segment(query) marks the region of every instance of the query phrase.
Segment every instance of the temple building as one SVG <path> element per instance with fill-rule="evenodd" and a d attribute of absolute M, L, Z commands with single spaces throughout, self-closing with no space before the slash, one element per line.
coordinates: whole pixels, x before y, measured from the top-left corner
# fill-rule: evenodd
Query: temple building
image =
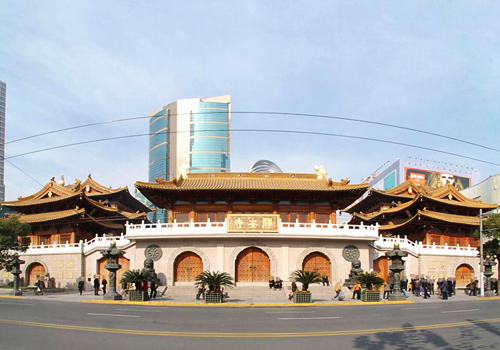
<path fill-rule="evenodd" d="M 460 193 L 457 188 L 449 183 L 436 189 L 408 180 L 398 186 L 384 191 L 371 188 L 363 199 L 346 209 L 352 216 L 349 224 L 357 225 L 362 223 L 368 225 L 379 224 L 379 231 L 382 237 L 403 237 L 412 242 L 417 242 L 424 246 L 479 247 L 479 242 L 474 236 L 474 231 L 478 229 L 480 223 L 479 214 L 480 208 L 485 212 L 495 209 L 498 205 L 484 203 L 478 200 L 469 199 Z M 374 269 L 386 275 L 387 260 L 382 256 L 378 261 L 374 261 Z M 462 270 L 468 270 L 466 279 L 470 282 L 470 277 L 474 270 L 472 266 L 463 266 Z M 433 272 L 433 277 L 452 277 L 450 276 L 440 276 Z M 435 268 L 437 264 L 430 264 Z"/>
<path fill-rule="evenodd" d="M 311 174 L 262 172 L 248 173 L 190 173 L 188 167 L 171 180 L 157 179 L 153 182 L 136 182 L 135 187 L 155 206 L 165 211 L 166 222 L 147 222 L 144 215 L 149 209 L 131 198 L 127 190 L 106 188 L 89 179 L 69 186 L 59 185 L 52 181 L 36 194 L 7 204 L 21 213 L 20 220 L 32 223 L 34 244 L 20 257 L 27 262 L 21 267 L 28 278 L 24 284 L 32 284 L 33 267 L 41 266 L 57 285 L 66 288 L 76 288 L 76 279 L 84 277 L 88 283 L 94 275 L 107 276 L 101 251 L 113 240 L 124 253 L 119 262 L 122 267 L 118 275 L 129 269 L 140 269 L 152 260 L 161 285 L 176 286 L 192 286 L 196 276 L 205 270 L 228 272 L 234 279 L 237 286 L 266 286 L 270 277 L 287 281 L 291 272 L 298 269 L 314 271 L 334 282 L 346 280 L 355 267 L 367 271 L 378 271 L 383 278 L 388 276 L 387 252 L 397 243 L 409 255 L 405 259 L 405 276 L 416 275 L 432 279 L 452 277 L 457 279 L 457 286 L 464 286 L 475 276 L 479 276 L 479 262 L 477 244 L 472 233 L 479 226 L 478 209 L 490 210 L 497 206 L 463 197 L 454 186 L 444 186 L 433 190 L 409 181 L 388 191 L 374 190 L 367 184 L 350 184 L 348 180 L 332 181 L 321 165 Z M 344 210 L 353 215 L 349 223 L 337 223 L 337 212 Z M 0 284 L 10 278 L 6 272 L 2 272 Z"/>
<path fill-rule="evenodd" d="M 38 250 L 42 255 L 32 254 L 27 258 L 28 273 L 26 275 L 30 283 L 35 280 L 37 275 L 43 276 L 50 270 L 62 271 L 65 267 L 67 271 L 66 277 L 73 283 L 75 274 L 72 268 L 80 265 L 72 258 L 54 261 L 54 266 L 50 266 L 55 257 L 49 257 L 41 252 L 52 252 L 54 247 L 61 246 L 74 247 L 92 240 L 97 236 L 119 236 L 123 234 L 125 222 L 136 223 L 146 221 L 146 214 L 152 210 L 131 196 L 126 187 L 114 189 L 101 185 L 89 176 L 85 181 L 76 180 L 73 184 L 64 184 L 64 177 L 57 183 L 54 178 L 35 194 L 25 197 L 20 197 L 15 201 L 8 201 L 1 203 L 4 207 L 14 210 L 20 222 L 30 224 L 32 231 L 30 238 L 31 244 L 29 253 L 33 253 Z M 59 281 L 67 279 L 60 272 L 57 276 Z M 56 269 L 57 265 L 63 269 Z M 81 276 L 80 270 L 77 276 Z"/>

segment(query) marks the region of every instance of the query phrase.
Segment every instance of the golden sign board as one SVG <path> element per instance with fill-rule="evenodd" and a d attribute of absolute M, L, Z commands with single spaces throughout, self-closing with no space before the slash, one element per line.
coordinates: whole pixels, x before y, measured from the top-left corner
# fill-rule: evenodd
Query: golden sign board
<path fill-rule="evenodd" d="M 227 221 L 228 222 L 227 231 L 230 233 L 241 232 L 278 232 L 279 215 L 275 214 L 227 214 Z"/>

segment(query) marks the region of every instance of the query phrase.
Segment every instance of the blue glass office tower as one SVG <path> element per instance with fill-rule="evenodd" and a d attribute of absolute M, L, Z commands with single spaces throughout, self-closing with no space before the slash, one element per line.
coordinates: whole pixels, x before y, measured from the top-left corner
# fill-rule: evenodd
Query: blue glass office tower
<path fill-rule="evenodd" d="M 214 172 L 230 172 L 230 122 L 231 118 L 230 95 L 216 97 L 203 99 L 198 98 L 178 100 L 150 114 L 149 176 L 149 181 L 153 182 L 159 178 L 167 180 L 177 177 L 181 165 L 188 165 L 191 173 Z M 152 217 L 151 221 L 166 221 L 165 213 L 158 210 L 156 217 Z"/>

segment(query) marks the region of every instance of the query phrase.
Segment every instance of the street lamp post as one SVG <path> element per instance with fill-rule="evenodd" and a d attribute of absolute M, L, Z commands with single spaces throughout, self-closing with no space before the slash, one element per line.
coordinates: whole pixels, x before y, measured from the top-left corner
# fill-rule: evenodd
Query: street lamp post
<path fill-rule="evenodd" d="M 123 267 L 117 262 L 120 256 L 124 255 L 124 250 L 116 248 L 116 242 L 112 241 L 109 248 L 105 250 L 101 250 L 101 254 L 107 259 L 107 264 L 103 266 L 110 272 L 109 277 L 110 280 L 109 283 L 110 284 L 108 293 L 103 296 L 104 299 L 111 300 L 122 300 L 121 296 L 116 290 L 116 271 Z"/>
<path fill-rule="evenodd" d="M 20 269 L 20 265 L 25 263 L 25 261 L 19 259 L 19 257 L 16 253 L 13 258 L 11 262 L 13 268 L 11 272 L 14 275 L 13 288 L 12 294 L 16 296 L 22 296 L 23 294 L 21 290 L 19 290 L 19 276 L 22 272 Z"/>
<path fill-rule="evenodd" d="M 484 272 L 483 253 L 483 220 L 482 209 L 479 210 L 480 222 L 480 231 L 479 229 L 480 237 L 480 281 L 479 279 L 480 287 L 480 296 L 484 298 L 484 275 L 483 277 Z"/>

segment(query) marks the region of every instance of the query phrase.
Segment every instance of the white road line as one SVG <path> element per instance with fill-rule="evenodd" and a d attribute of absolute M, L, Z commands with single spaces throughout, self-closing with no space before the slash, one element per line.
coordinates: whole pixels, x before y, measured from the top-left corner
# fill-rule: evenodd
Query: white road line
<path fill-rule="evenodd" d="M 0 302 L 0 304 L 11 305 L 16 305 L 16 306 L 18 305 L 33 306 L 33 304 L 21 303 L 14 303 L 16 302 L 10 303 L 4 302 Z"/>
<path fill-rule="evenodd" d="M 435 307 L 421 307 L 407 308 L 403 308 L 403 310 L 416 310 L 427 309 L 431 309 L 442 308 L 438 306 Z"/>
<path fill-rule="evenodd" d="M 302 313 L 300 314 L 305 313 L 313 313 L 316 311 L 294 311 L 290 312 L 290 311 L 288 312 L 264 312 L 267 314 L 289 314 Z"/>
<path fill-rule="evenodd" d="M 479 309 L 470 309 L 468 310 L 461 310 L 447 311 L 443 311 L 440 313 L 452 313 L 467 312 L 479 311 Z"/>
<path fill-rule="evenodd" d="M 124 315 L 112 314 L 108 314 L 92 313 L 87 313 L 87 315 L 105 316 L 120 317 L 132 317 L 137 318 L 141 316 L 135 315 Z"/>
<path fill-rule="evenodd" d="M 159 313 L 163 312 L 159 310 L 155 310 L 139 309 L 135 309 L 131 308 L 129 309 L 116 309 L 114 310 L 121 311 L 132 311 L 147 312 L 151 312 Z"/>
<path fill-rule="evenodd" d="M 311 317 L 309 318 L 277 318 L 280 320 L 313 320 L 330 319 L 337 319 L 340 317 Z"/>

